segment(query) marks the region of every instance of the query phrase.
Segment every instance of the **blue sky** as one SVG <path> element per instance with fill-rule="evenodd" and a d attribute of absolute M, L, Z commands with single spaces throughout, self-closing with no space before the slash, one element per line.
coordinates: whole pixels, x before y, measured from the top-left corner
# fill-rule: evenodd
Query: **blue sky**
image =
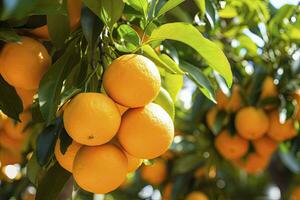
<path fill-rule="evenodd" d="M 278 8 L 285 4 L 290 4 L 297 5 L 300 1 L 300 0 L 270 0 L 270 1 L 273 5 L 274 7 Z"/>

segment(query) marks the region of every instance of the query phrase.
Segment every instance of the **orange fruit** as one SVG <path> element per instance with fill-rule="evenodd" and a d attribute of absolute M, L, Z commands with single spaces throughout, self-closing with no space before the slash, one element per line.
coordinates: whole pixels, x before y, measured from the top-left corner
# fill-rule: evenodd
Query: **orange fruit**
<path fill-rule="evenodd" d="M 135 171 L 140 167 L 143 162 L 143 159 L 140 159 L 133 156 L 129 154 L 125 151 L 124 152 L 125 156 L 126 155 L 128 163 L 128 172 L 130 173 Z"/>
<path fill-rule="evenodd" d="M 173 187 L 172 183 L 168 183 L 164 188 L 162 194 L 162 200 L 170 200 L 171 198 Z"/>
<path fill-rule="evenodd" d="M 172 142 L 174 135 L 174 127 L 173 122 L 169 115 L 163 108 L 156 104 L 151 103 L 146 106 L 142 108 L 137 108 L 128 110 L 123 116 L 120 128 L 117 135 L 120 143 L 125 150 L 127 152 L 135 157 L 139 158 L 148 159 L 152 159 L 161 155 L 168 149 Z"/>
<path fill-rule="evenodd" d="M 209 199 L 206 194 L 203 193 L 198 191 L 195 191 L 189 194 L 188 195 L 185 199 L 186 200 L 209 200 Z"/>
<path fill-rule="evenodd" d="M 111 144 L 106 144 L 98 146 L 84 146 L 80 149 L 75 157 L 73 168 L 73 176 L 77 184 L 83 189 L 90 192 L 100 194 L 105 194 L 112 191 L 116 189 L 124 182 L 126 177 L 128 164 L 126 157 L 122 151 L 117 147 Z"/>
<path fill-rule="evenodd" d="M 215 146 L 218 152 L 226 159 L 231 160 L 238 159 L 242 157 L 247 153 L 249 146 L 249 142 L 243 138 L 238 135 L 231 136 L 229 132 L 226 130 L 224 130 L 216 137 L 215 142 Z"/>
<path fill-rule="evenodd" d="M 207 112 L 206 116 L 206 120 L 208 128 L 212 131 L 213 131 L 214 123 L 215 123 L 218 112 L 218 107 L 213 107 Z"/>
<path fill-rule="evenodd" d="M 0 130 L 0 146 L 11 151 L 20 152 L 22 148 L 24 140 L 14 139 L 9 137 L 5 132 L 6 131 Z"/>
<path fill-rule="evenodd" d="M 194 177 L 196 178 L 200 178 L 206 175 L 206 171 L 205 167 L 200 167 L 194 171 Z"/>
<path fill-rule="evenodd" d="M 263 83 L 262 88 L 262 93 L 261 91 L 260 99 L 264 99 L 270 97 L 274 97 L 278 96 L 278 92 L 276 86 L 275 86 L 273 78 L 268 76 L 269 77 L 266 77 Z"/>
<path fill-rule="evenodd" d="M 131 54 L 120 56 L 109 65 L 104 74 L 103 81 L 103 85 L 106 91 L 111 98 L 119 104 L 124 106 L 133 108 L 136 107 L 141 107 L 153 101 L 159 93 L 161 84 L 161 80 L 159 72 L 156 66 L 152 61 L 145 57 L 141 55 Z"/>
<path fill-rule="evenodd" d="M 58 139 L 55 146 L 55 151 L 54 149 L 55 156 L 59 164 L 65 169 L 70 172 L 72 172 L 73 164 L 75 157 L 77 153 L 81 147 L 82 145 L 74 141 L 69 145 L 65 153 L 64 154 L 61 152 L 60 145 L 60 138 L 58 138 Z"/>
<path fill-rule="evenodd" d="M 283 124 L 280 123 L 279 119 L 279 115 L 278 111 L 274 111 L 269 114 L 269 116 L 270 126 L 267 134 L 268 134 L 269 137 L 276 141 L 280 142 L 285 140 L 290 139 L 296 136 L 297 135 L 297 131 L 294 125 L 294 121 L 293 119 L 289 119 Z"/>
<path fill-rule="evenodd" d="M 276 150 L 278 145 L 276 141 L 273 140 L 267 136 L 264 136 L 264 137 L 257 139 L 252 142 L 256 152 L 260 155 L 263 156 L 268 157 L 272 155 Z"/>
<path fill-rule="evenodd" d="M 7 116 L 3 113 L 2 113 L 0 109 L 0 129 L 4 128 L 3 127 L 4 120 L 5 122 L 7 120 Z"/>
<path fill-rule="evenodd" d="M 70 26 L 72 32 L 73 31 L 77 28 L 80 23 L 81 7 L 81 0 L 68 0 L 68 3 L 67 8 L 70 22 Z M 43 39 L 49 39 L 48 25 L 44 25 L 43 26 L 36 28 L 29 32 Z"/>
<path fill-rule="evenodd" d="M 299 122 L 300 120 L 300 89 L 296 91 L 293 96 L 294 96 L 295 101 L 296 99 L 297 105 L 297 110 L 296 117 Z"/>
<path fill-rule="evenodd" d="M 132 26 L 132 27 L 137 33 L 141 39 L 142 41 L 142 43 L 144 43 L 148 41 L 149 37 L 145 32 L 144 34 L 144 30 L 143 30 L 139 27 L 135 25 Z"/>
<path fill-rule="evenodd" d="M 6 43 L 3 48 L 0 57 L 0 72 L 4 79 L 11 85 L 17 88 L 22 88 L 28 90 L 33 90 L 38 88 L 41 79 L 48 69 L 51 63 L 51 59 L 46 49 L 42 44 L 35 40 L 28 37 L 22 36 L 20 43 L 14 42 Z"/>
<path fill-rule="evenodd" d="M 241 102 L 242 102 L 240 94 L 240 89 L 238 85 L 234 85 L 232 90 L 232 94 L 226 106 L 226 110 L 229 112 L 235 112 L 241 108 Z"/>
<path fill-rule="evenodd" d="M 164 160 L 160 159 L 156 159 L 152 165 L 145 165 L 141 170 L 141 176 L 143 180 L 152 185 L 158 185 L 160 184 L 166 179 L 167 175 L 167 166 Z"/>
<path fill-rule="evenodd" d="M 269 158 L 267 158 L 256 153 L 250 153 L 245 161 L 241 160 L 240 160 L 236 162 L 237 166 L 246 171 L 247 173 L 252 174 L 256 174 L 261 172 L 264 170 L 265 170 L 269 163 Z"/>
<path fill-rule="evenodd" d="M 290 200 L 300 200 L 300 187 L 298 186 L 297 186 L 294 188 L 293 189 L 290 195 Z"/>
<path fill-rule="evenodd" d="M 22 162 L 22 158 L 20 153 L 9 151 L 11 150 L 5 149 L 0 149 L 0 166 L 12 165 L 15 164 L 20 163 Z"/>
<path fill-rule="evenodd" d="M 116 105 L 119 111 L 121 116 L 126 112 L 129 108 L 121 105 L 117 103 L 116 104 Z"/>
<path fill-rule="evenodd" d="M 216 93 L 216 95 L 217 107 L 222 110 L 226 109 L 226 107 L 229 101 L 229 97 L 224 94 L 219 88 Z"/>
<path fill-rule="evenodd" d="M 239 110 L 236 116 L 235 121 L 235 126 L 237 130 L 238 133 L 243 137 L 247 139 L 252 140 L 257 139 L 263 136 L 267 131 L 269 127 L 269 121 L 268 117 L 262 109 L 258 109 L 250 106 L 251 107 L 246 107 Z"/>
<path fill-rule="evenodd" d="M 28 131 L 27 126 L 28 125 L 32 118 L 32 117 L 30 112 L 24 112 L 19 115 L 21 122 L 14 122 L 16 121 L 12 119 L 8 119 L 4 121 L 3 128 L 8 136 L 14 139 L 21 139 L 19 140 L 26 138 L 29 133 L 29 129 Z"/>
<path fill-rule="evenodd" d="M 35 93 L 36 95 L 36 90 L 27 90 L 19 88 L 15 88 L 18 95 L 22 101 L 23 107 L 24 111 L 25 110 L 31 106 L 33 103 Z"/>
<path fill-rule="evenodd" d="M 75 141 L 81 144 L 93 146 L 96 145 L 100 145 L 106 143 L 112 139 L 118 131 L 121 121 L 121 117 L 118 109 L 114 102 L 108 97 L 100 93 L 80 93 L 71 100 L 66 107 L 63 115 L 64 125 L 67 132 Z"/>

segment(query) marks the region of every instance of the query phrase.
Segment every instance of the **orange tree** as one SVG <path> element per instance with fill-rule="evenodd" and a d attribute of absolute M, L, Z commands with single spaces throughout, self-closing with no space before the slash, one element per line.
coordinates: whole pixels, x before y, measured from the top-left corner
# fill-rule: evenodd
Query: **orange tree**
<path fill-rule="evenodd" d="M 178 133 L 170 150 L 150 166 L 142 166 L 140 171 L 134 175 L 129 176 L 127 184 L 111 195 L 116 198 L 145 199 L 149 198 L 155 199 L 159 192 L 163 199 L 189 199 L 197 193 L 193 199 L 254 199 L 258 198 L 269 199 L 299 199 L 299 122 L 299 34 L 299 6 L 286 4 L 279 8 L 275 8 L 272 4 L 264 1 L 231 0 L 223 2 L 213 1 L 206 1 L 206 13 L 204 19 L 199 16 L 199 20 L 203 19 L 206 24 L 201 29 L 222 47 L 232 67 L 233 75 L 233 88 L 228 88 L 221 77 L 208 69 L 204 72 L 209 75 L 210 81 L 221 88 L 216 91 L 216 104 L 208 100 L 203 93 L 193 89 L 192 105 L 186 109 L 180 99 L 176 103 L 175 127 Z M 183 44 L 174 43 L 178 57 L 189 54 L 186 49 L 183 53 L 179 47 Z M 204 69 L 207 63 L 198 62 Z M 186 15 L 193 16 L 190 12 L 185 11 Z M 206 17 L 210 17 L 211 21 L 205 21 Z M 160 163 L 164 163 L 164 167 L 160 167 Z M 214 18 L 210 16 L 219 16 Z"/>
<path fill-rule="evenodd" d="M 82 199 L 92 198 L 93 193 L 107 194 L 120 186 L 128 173 L 136 170 L 143 161 L 147 163 L 165 152 L 171 144 L 174 136 L 175 100 L 185 77 L 193 81 L 204 95 L 211 100 L 215 101 L 215 88 L 208 77 L 213 71 L 224 79 L 228 88 L 232 85 L 232 76 L 230 64 L 218 44 L 221 40 L 212 37 L 216 42 L 211 42 L 213 23 L 216 19 L 216 5 L 202 0 L 189 1 L 179 0 L 160 1 L 134 0 L 66 0 L 60 1 L 46 0 L 18 1 L 2 1 L 0 11 L 0 38 L 1 42 L 0 71 L 1 146 L 0 151 L 1 170 L 0 197 L 6 199 L 13 197 L 20 199 L 47 199 L 67 198 L 62 196 L 70 193 L 70 185 L 74 184 L 75 198 Z M 159 167 L 163 176 L 164 168 Z"/>

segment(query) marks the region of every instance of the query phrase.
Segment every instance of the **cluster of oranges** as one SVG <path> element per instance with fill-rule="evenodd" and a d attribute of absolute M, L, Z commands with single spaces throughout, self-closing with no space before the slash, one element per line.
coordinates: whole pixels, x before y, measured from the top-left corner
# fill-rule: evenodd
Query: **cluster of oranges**
<path fill-rule="evenodd" d="M 28 125 L 32 118 L 29 109 L 33 102 L 34 96 L 38 89 L 40 80 L 51 64 L 51 59 L 47 51 L 43 45 L 34 39 L 27 37 L 21 37 L 21 42 L 16 42 L 6 43 L 1 51 L 0 58 L 0 73 L 7 83 L 14 87 L 22 102 L 24 111 L 19 115 L 20 122 L 14 120 L 6 117 L 2 117 L 1 122 L 0 141 L 2 149 L 1 150 L 1 161 L 2 165 L 18 163 L 21 161 L 21 149 L 23 146 L 24 142 L 28 137 L 30 130 L 28 129 Z"/>
<path fill-rule="evenodd" d="M 157 68 L 153 62 L 147 58 L 140 55 L 131 54 L 121 56 L 112 62 L 105 71 L 103 78 L 103 84 L 106 94 L 102 93 L 81 93 L 75 96 L 65 107 L 63 115 L 64 126 L 68 134 L 73 140 L 71 144 L 63 154 L 59 145 L 62 141 L 58 140 L 55 149 L 55 154 L 57 159 L 61 166 L 72 173 L 75 180 L 80 187 L 93 193 L 104 194 L 114 190 L 120 186 L 125 180 L 127 174 L 136 170 L 141 164 L 144 159 L 152 159 L 157 157 L 164 153 L 171 144 L 174 136 L 174 126 L 172 120 L 166 111 L 157 104 L 151 103 L 156 97 L 160 90 L 161 82 L 160 75 Z"/>
<path fill-rule="evenodd" d="M 264 170 L 268 166 L 271 156 L 277 150 L 278 143 L 295 137 L 297 133 L 295 126 L 295 121 L 300 119 L 299 116 L 300 111 L 294 116 L 283 122 L 280 121 L 279 113 L 276 107 L 269 105 L 263 106 L 262 108 L 251 106 L 243 106 L 240 91 L 240 87 L 234 84 L 231 97 L 228 97 L 219 90 L 217 94 L 217 106 L 213 107 L 207 114 L 207 126 L 212 130 L 214 130 L 214 126 L 219 110 L 225 111 L 228 113 L 234 113 L 234 126 L 237 133 L 233 133 L 228 128 L 224 128 L 215 138 L 215 146 L 218 152 L 226 159 L 232 162 L 239 167 L 252 174 L 256 174 Z M 260 98 L 261 100 L 278 96 L 278 91 L 271 77 L 266 77 L 263 83 Z M 300 95 L 296 92 L 293 96 L 300 106 Z M 223 127 L 226 127 L 226 123 L 230 123 L 228 119 L 223 120 Z M 254 150 L 255 151 L 250 151 L 251 144 Z"/>

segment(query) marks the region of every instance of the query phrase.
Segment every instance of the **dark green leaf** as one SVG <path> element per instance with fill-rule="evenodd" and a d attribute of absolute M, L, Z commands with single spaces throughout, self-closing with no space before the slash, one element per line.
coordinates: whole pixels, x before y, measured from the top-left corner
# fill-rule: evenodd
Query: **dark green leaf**
<path fill-rule="evenodd" d="M 66 154 L 64 153 L 66 152 L 68 148 L 71 144 L 73 140 L 72 139 L 68 134 L 65 129 L 66 128 L 62 128 L 62 131 L 61 129 L 59 137 L 60 139 L 60 150 L 62 154 Z"/>
<path fill-rule="evenodd" d="M 21 40 L 21 37 L 18 35 L 17 34 L 12 28 L 1 25 L 0 30 L 0 40 L 4 41 L 5 42 L 17 42 Z"/>
<path fill-rule="evenodd" d="M 211 83 L 210 82 L 208 78 L 204 75 L 200 69 L 194 66 L 189 63 L 182 60 L 181 59 L 180 65 L 183 70 L 187 72 L 189 77 L 196 83 L 199 88 L 203 93 L 206 97 L 215 102 L 215 93 Z"/>
<path fill-rule="evenodd" d="M 88 7 L 99 17 L 100 17 L 103 22 L 110 28 L 112 28 L 115 23 L 119 20 L 123 12 L 124 6 L 124 2 L 121 0 L 108 1 L 106 0 L 96 0 L 98 1 L 92 0 L 83 0 L 83 1 L 87 7 Z"/>
<path fill-rule="evenodd" d="M 36 153 L 33 153 L 32 157 L 31 158 L 28 162 L 27 167 L 27 174 L 26 174 L 29 179 L 33 185 L 37 186 L 39 178 L 41 174 L 42 168 L 38 162 L 37 158 Z"/>
<path fill-rule="evenodd" d="M 77 190 L 73 198 L 71 199 L 74 200 L 93 200 L 94 198 L 94 194 L 83 190 L 82 189 L 78 189 L 78 192 Z"/>
<path fill-rule="evenodd" d="M 66 40 L 70 33 L 70 23 L 68 15 L 62 14 L 48 14 L 47 17 L 47 22 L 49 34 L 52 42 L 57 48 L 62 48 L 64 44 L 65 40 Z M 66 10 L 67 8 L 67 2 L 65 1 L 63 8 Z"/>
<path fill-rule="evenodd" d="M 11 118 L 16 119 L 14 120 L 19 120 L 19 115 L 23 110 L 22 102 L 15 90 L 14 87 L 10 86 L 3 78 L 0 74 L 0 108 L 5 114 Z"/>
<path fill-rule="evenodd" d="M 59 194 L 62 190 L 64 186 L 67 182 L 71 176 L 71 173 L 62 168 L 57 162 L 48 170 L 48 171 L 45 175 L 40 181 L 38 185 L 36 196 L 36 200 L 56 200 Z"/>
<path fill-rule="evenodd" d="M 61 118 L 57 118 L 55 124 L 50 125 L 46 127 L 38 137 L 37 143 L 37 147 L 36 151 L 37 159 L 40 165 L 43 166 L 49 163 L 50 160 L 52 155 L 53 155 L 55 144 L 58 136 L 60 132 L 63 128 L 63 123 Z"/>
<path fill-rule="evenodd" d="M 76 39 L 69 44 L 69 45 L 64 54 L 52 65 L 48 71 L 44 76 L 40 83 L 39 92 L 39 101 L 42 114 L 48 125 L 55 117 L 56 111 L 61 99 L 60 100 L 60 95 L 63 83 L 63 82 L 72 69 L 72 67 L 78 63 L 79 56 L 75 49 L 76 49 Z"/>

